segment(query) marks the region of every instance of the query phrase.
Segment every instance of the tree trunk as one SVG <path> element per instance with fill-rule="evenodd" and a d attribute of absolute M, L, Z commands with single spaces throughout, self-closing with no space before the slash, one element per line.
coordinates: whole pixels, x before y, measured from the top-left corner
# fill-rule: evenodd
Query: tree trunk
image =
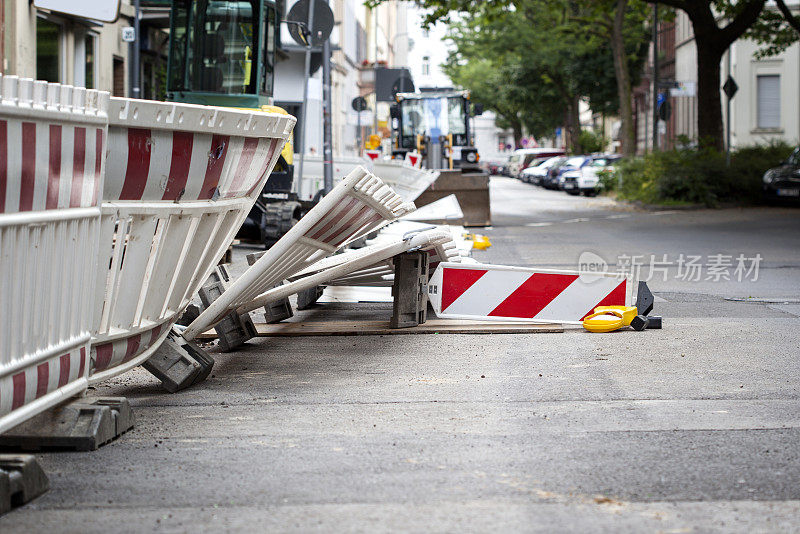
<path fill-rule="evenodd" d="M 621 126 L 620 131 L 621 151 L 624 156 L 634 156 L 636 149 L 636 140 L 633 125 L 632 92 L 629 69 L 623 34 L 624 21 L 628 0 L 617 0 L 614 20 L 612 29 L 611 42 L 617 86 L 618 97 L 620 106 L 619 111 Z"/>
<path fill-rule="evenodd" d="M 715 149 L 719 151 L 724 151 L 723 127 L 720 89 L 721 85 L 721 70 L 720 65 L 724 50 L 719 50 L 714 43 L 705 42 L 700 39 L 696 39 L 697 51 L 697 70 L 698 142 L 700 146 Z"/>
<path fill-rule="evenodd" d="M 514 148 L 521 148 L 521 141 L 523 136 L 522 127 L 521 123 L 515 121 L 511 121 L 514 139 Z"/>
<path fill-rule="evenodd" d="M 580 137 L 581 129 L 579 113 L 579 100 L 576 96 L 569 103 L 567 107 L 567 130 L 568 134 L 567 139 L 567 146 L 570 152 L 574 154 L 581 154 L 583 151 L 580 141 Z"/>

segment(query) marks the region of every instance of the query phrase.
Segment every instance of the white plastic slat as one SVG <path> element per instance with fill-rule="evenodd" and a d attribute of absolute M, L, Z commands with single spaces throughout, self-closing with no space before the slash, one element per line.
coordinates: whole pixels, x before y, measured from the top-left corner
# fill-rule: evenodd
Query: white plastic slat
<path fill-rule="evenodd" d="M 362 167 L 357 167 L 239 278 L 188 327 L 184 334 L 185 339 L 191 339 L 220 320 L 231 310 L 250 307 L 260 295 L 293 274 L 298 272 L 348 243 L 413 210 L 413 204 L 405 202 L 378 178 L 371 174 Z"/>

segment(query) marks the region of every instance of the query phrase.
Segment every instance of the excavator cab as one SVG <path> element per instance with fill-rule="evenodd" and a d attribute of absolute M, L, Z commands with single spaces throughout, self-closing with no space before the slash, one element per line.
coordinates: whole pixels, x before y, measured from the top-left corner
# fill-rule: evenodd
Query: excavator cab
<path fill-rule="evenodd" d="M 433 169 L 475 169 L 478 165 L 478 154 L 474 144 L 474 135 L 471 129 L 470 118 L 478 114 L 475 109 L 471 109 L 468 91 L 444 91 L 425 93 L 397 93 L 396 103 L 392 108 L 394 146 L 393 155 L 402 159 L 407 151 L 417 150 L 422 154 L 425 168 Z"/>
<path fill-rule="evenodd" d="M 273 91 L 279 23 L 278 10 L 275 0 L 172 0 L 170 21 L 170 34 L 167 75 L 167 100 L 179 102 L 285 113 L 283 109 L 273 106 Z M 302 216 L 301 206 L 292 190 L 294 177 L 293 160 L 293 143 L 290 137 L 240 233 L 250 230 L 252 237 L 270 246 Z"/>
<path fill-rule="evenodd" d="M 254 109 L 272 105 L 277 37 L 277 12 L 275 2 L 267 0 L 173 0 L 171 15 L 167 89 L 167 100 L 208 105 Z"/>

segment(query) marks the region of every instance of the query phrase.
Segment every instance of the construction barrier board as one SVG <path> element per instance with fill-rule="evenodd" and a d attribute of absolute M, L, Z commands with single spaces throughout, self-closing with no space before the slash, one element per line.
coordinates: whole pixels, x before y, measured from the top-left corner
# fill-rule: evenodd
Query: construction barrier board
<path fill-rule="evenodd" d="M 370 233 L 414 209 L 413 203 L 406 203 L 389 187 L 362 167 L 357 167 L 347 176 L 288 232 L 238 278 L 186 328 L 183 334 L 184 339 L 190 340 L 218 322 L 228 313 L 234 310 L 241 314 L 265 305 L 275 293 L 272 289 L 279 283 L 338 250 L 352 241 Z"/>
<path fill-rule="evenodd" d="M 437 316 L 442 318 L 577 324 L 597 306 L 606 305 L 633 305 L 635 285 L 631 276 L 621 273 L 588 272 L 538 269 L 482 264 L 440 263 L 431 278 L 428 285 L 429 299 Z"/>

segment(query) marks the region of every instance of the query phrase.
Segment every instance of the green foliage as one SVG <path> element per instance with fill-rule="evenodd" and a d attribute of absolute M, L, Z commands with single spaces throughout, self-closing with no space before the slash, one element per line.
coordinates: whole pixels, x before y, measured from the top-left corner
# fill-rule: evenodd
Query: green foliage
<path fill-rule="evenodd" d="M 717 206 L 722 203 L 750 204 L 759 202 L 761 194 L 761 179 L 766 170 L 776 165 L 790 154 L 794 147 L 782 142 L 758 146 L 744 147 L 732 153 L 730 168 L 726 166 L 725 155 L 709 148 L 683 148 L 649 154 L 643 157 L 624 160 L 617 168 L 617 175 L 600 176 L 607 190 L 617 189 L 620 198 L 652 204 L 674 204 L 679 203 L 700 204 L 711 207 Z"/>
<path fill-rule="evenodd" d="M 462 17 L 459 22 L 451 24 L 449 36 L 457 47 L 443 68 L 454 83 L 469 90 L 473 99 L 499 114 L 502 122 L 514 128 L 516 134 L 521 134 L 523 128 L 536 137 L 551 135 L 555 128 L 566 123 L 575 125 L 571 148 L 579 153 L 586 150 L 581 146 L 577 118 L 578 99 L 587 99 L 593 110 L 613 114 L 619 106 L 613 57 L 608 41 L 610 34 L 606 9 L 610 0 L 575 2 L 568 0 L 520 0 L 513 3 L 515 10 L 498 8 L 502 2 L 484 2 Z M 637 83 L 646 51 L 646 29 L 642 22 L 647 5 L 639 0 L 631 0 L 631 9 L 625 13 L 631 27 L 624 33 L 631 73 L 636 73 L 631 82 Z"/>
<path fill-rule="evenodd" d="M 580 144 L 585 153 L 592 153 L 603 152 L 609 140 L 601 134 L 593 131 L 585 129 L 581 131 L 580 138 Z"/>

